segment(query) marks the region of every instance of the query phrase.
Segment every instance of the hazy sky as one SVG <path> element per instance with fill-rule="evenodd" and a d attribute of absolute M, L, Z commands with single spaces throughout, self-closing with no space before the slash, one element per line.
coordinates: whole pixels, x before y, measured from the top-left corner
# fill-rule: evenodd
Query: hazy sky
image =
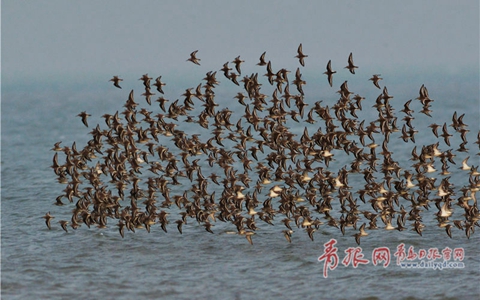
<path fill-rule="evenodd" d="M 454 72 L 467 68 L 475 70 L 479 65 L 479 4 L 478 0 L 460 1 L 203 1 L 63 1 L 7 1 L 1 2 L 1 55 L 2 84 L 6 85 L 22 80 L 60 79 L 65 77 L 108 76 L 115 74 L 172 73 L 181 74 L 195 67 L 186 61 L 190 52 L 197 49 L 203 67 L 219 70 L 225 61 L 231 61 L 238 55 L 252 64 L 256 64 L 261 53 L 267 50 L 267 60 L 278 66 L 294 63 L 297 48 L 300 42 L 306 55 L 306 65 L 310 68 L 319 68 L 322 73 L 329 58 L 339 68 L 344 68 L 349 53 L 353 51 L 356 64 L 380 69 L 434 68 Z"/>

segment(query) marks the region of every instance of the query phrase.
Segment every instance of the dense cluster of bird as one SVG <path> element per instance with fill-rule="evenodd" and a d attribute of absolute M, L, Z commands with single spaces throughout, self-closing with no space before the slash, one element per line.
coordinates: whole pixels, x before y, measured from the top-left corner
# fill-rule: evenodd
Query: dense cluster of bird
<path fill-rule="evenodd" d="M 207 232 L 213 233 L 215 224 L 223 222 L 252 243 L 252 235 L 264 226 L 281 226 L 279 231 L 290 243 L 294 231 L 305 231 L 313 241 L 315 232 L 323 226 L 336 227 L 345 235 L 346 230 L 354 230 L 357 243 L 372 230 L 412 230 L 421 235 L 426 223 L 423 219 L 426 211 L 451 238 L 453 229 L 463 230 L 469 238 L 480 218 L 476 197 L 480 184 L 478 167 L 468 165 L 468 156 L 462 160 L 460 170 L 454 172 L 466 183 L 462 186 L 451 184 L 449 168 L 458 162 L 456 154 L 468 155 L 466 134 L 470 132 L 461 115 L 453 114 L 452 123 L 430 124 L 435 143 L 415 146 L 416 130 L 412 123 L 414 111 L 410 107 L 412 101 L 418 100 L 423 107 L 420 113 L 430 117 L 432 100 L 425 85 L 421 86 L 417 99 L 405 101 L 401 126 L 390 102 L 393 97 L 385 87 L 380 87 L 381 74 L 375 74 L 369 80 L 381 91 L 374 103 L 376 120 L 361 120 L 357 114 L 362 108 L 363 97 L 350 91 L 346 80 L 340 87 L 338 100 L 329 107 L 321 101 L 307 104 L 303 89 L 305 83 L 299 65 L 292 81 L 288 78 L 290 71 L 284 68 L 274 71 L 264 52 L 256 65 L 266 69 L 265 76 L 273 91 L 270 95 L 264 94 L 258 74 L 242 75 L 241 66 L 244 61 L 238 56 L 231 62 L 226 62 L 220 70 L 228 80 L 243 89 L 234 96 L 240 108 L 232 111 L 216 102 L 215 89 L 220 83 L 216 78 L 217 71 L 210 71 L 196 88 L 187 88 L 182 100 L 171 101 L 163 97 L 165 84 L 160 75 L 155 81 L 156 92 L 151 92 L 151 78 L 146 74 L 141 77 L 146 92 L 141 94 L 149 105 L 141 108 L 131 91 L 122 111 L 104 115 L 106 129 L 98 125 L 90 132 L 91 138 L 83 149 L 78 150 L 75 143 L 70 147 L 55 143 L 52 167 L 59 182 L 66 186 L 53 204 L 73 208 L 71 219 L 58 221 L 64 230 L 81 226 L 104 228 L 113 220 L 123 238 L 126 231 L 147 230 L 157 226 L 166 232 L 172 222 L 181 235 L 185 226 L 203 226 Z M 409 162 L 397 162 L 387 147 L 393 136 L 413 145 Z M 453 135 L 459 135 L 463 142 L 458 149 L 440 150 L 448 146 Z M 328 60 L 325 73 L 331 87 L 335 72 Z M 299 45 L 296 57 L 303 68 L 307 57 Z M 346 67 L 352 75 L 357 68 L 350 53 Z M 186 61 L 201 65 L 195 50 Z M 89 114 L 83 112 L 78 115 L 87 128 Z M 119 89 L 122 79 L 115 75 L 110 81 Z M 155 93 L 160 94 L 157 108 L 151 103 Z M 44 217 L 49 229 L 53 217 L 49 212 Z M 343 166 L 331 168 L 335 161 L 340 161 Z M 355 183 L 349 186 L 349 178 L 355 178 Z M 480 131 L 475 144 L 480 145 Z M 297 125 L 288 127 L 289 122 Z"/>

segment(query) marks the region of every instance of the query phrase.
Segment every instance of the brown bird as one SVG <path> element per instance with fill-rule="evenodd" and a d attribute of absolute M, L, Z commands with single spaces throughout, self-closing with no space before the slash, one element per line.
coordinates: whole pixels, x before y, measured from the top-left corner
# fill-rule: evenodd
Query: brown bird
<path fill-rule="evenodd" d="M 305 66 L 304 62 L 304 58 L 307 57 L 308 57 L 308 55 L 304 55 L 302 49 L 302 45 L 301 42 L 297 50 L 297 52 L 298 53 L 295 57 L 299 59 L 300 64 L 303 66 Z"/>
<path fill-rule="evenodd" d="M 56 202 L 54 204 L 58 206 L 62 206 L 64 205 L 62 201 L 61 202 L 61 198 L 65 195 L 61 195 L 57 197 L 56 198 Z"/>
<path fill-rule="evenodd" d="M 326 66 L 327 71 L 322 74 L 326 74 L 328 77 L 328 81 L 331 87 L 332 87 L 333 83 L 333 74 L 337 73 L 335 72 L 337 71 L 332 71 L 331 66 L 331 61 L 330 59 L 328 63 L 327 64 L 327 68 Z"/>
<path fill-rule="evenodd" d="M 443 133 L 442 134 L 441 136 L 444 138 L 445 143 L 449 146 L 450 146 L 450 144 L 449 139 L 452 135 L 448 133 L 447 128 L 447 126 L 445 122 L 442 128 Z"/>
<path fill-rule="evenodd" d="M 438 128 L 442 127 L 441 126 L 435 123 L 432 124 L 427 127 L 430 127 L 431 128 L 434 135 L 438 138 Z"/>
<path fill-rule="evenodd" d="M 41 217 L 45 219 L 45 223 L 49 229 L 51 229 L 51 225 L 50 223 L 51 219 L 55 218 L 49 214 L 51 213 L 49 212 L 44 215 L 46 216 Z"/>
<path fill-rule="evenodd" d="M 69 223 L 69 222 L 64 220 L 60 220 L 59 222 L 61 225 L 62 229 L 66 231 L 67 232 L 68 232 L 67 227 L 67 226 Z"/>
<path fill-rule="evenodd" d="M 207 222 L 204 224 L 203 225 L 205 228 L 205 230 L 213 234 L 214 233 L 211 229 L 212 225 L 213 227 L 214 225 L 208 222 Z"/>
<path fill-rule="evenodd" d="M 355 74 L 355 69 L 359 67 L 354 65 L 352 53 L 351 52 L 348 58 L 348 66 L 344 67 L 350 70 L 349 71 L 353 74 Z"/>
<path fill-rule="evenodd" d="M 259 58 L 260 62 L 256 64 L 259 66 L 262 66 L 267 65 L 267 61 L 266 63 L 265 58 L 266 52 L 265 52 L 260 56 L 260 60 Z"/>
<path fill-rule="evenodd" d="M 289 243 L 291 243 L 291 236 L 293 232 L 292 230 L 284 230 L 282 231 L 284 235 L 284 236 Z"/>
<path fill-rule="evenodd" d="M 182 226 L 185 222 L 182 220 L 176 220 L 175 223 L 177 224 L 177 228 L 180 233 L 181 235 L 182 233 Z"/>
<path fill-rule="evenodd" d="M 271 65 L 271 64 L 270 60 L 267 64 L 267 73 L 263 76 L 267 76 L 269 82 L 272 86 L 274 82 L 274 79 L 275 73 L 273 73 Z"/>
<path fill-rule="evenodd" d="M 189 61 L 190 61 L 195 64 L 200 65 L 199 61 L 201 60 L 197 58 L 196 57 L 196 53 L 199 51 L 197 50 L 193 51 L 190 55 L 190 58 L 186 60 Z"/>
<path fill-rule="evenodd" d="M 400 110 L 400 112 L 403 112 L 409 116 L 411 116 L 411 115 L 414 111 L 409 108 L 410 102 L 411 104 L 412 99 L 408 100 L 404 105 L 404 109 Z"/>
<path fill-rule="evenodd" d="M 88 127 L 88 125 L 87 118 L 92 115 L 88 114 L 84 111 L 82 112 L 81 113 L 76 116 L 78 116 L 82 118 L 82 121 L 85 126 Z"/>
<path fill-rule="evenodd" d="M 253 245 L 252 237 L 250 237 L 256 233 L 253 231 L 246 231 L 245 229 L 241 229 L 238 233 L 240 235 L 244 235 L 249 243 L 252 245 Z"/>
<path fill-rule="evenodd" d="M 372 78 L 368 79 L 374 82 L 372 83 L 379 89 L 380 89 L 379 82 L 378 84 L 379 80 L 380 80 L 384 79 L 379 77 L 381 75 L 379 74 L 374 74 Z"/>
<path fill-rule="evenodd" d="M 234 59 L 233 63 L 235 64 L 235 67 L 238 73 L 241 74 L 241 70 L 240 67 L 241 63 L 245 62 L 239 58 L 241 57 L 239 56 L 238 56 Z"/>
<path fill-rule="evenodd" d="M 113 81 L 113 85 L 116 87 L 121 89 L 121 86 L 119 84 L 120 81 L 123 81 L 123 79 L 121 79 L 117 76 L 113 76 L 113 78 L 108 81 Z"/>
<path fill-rule="evenodd" d="M 121 221 L 119 221 L 119 223 L 117 225 L 119 232 L 122 237 L 123 239 L 124 237 L 124 232 L 125 224 Z"/>
<path fill-rule="evenodd" d="M 55 151 L 61 151 L 65 148 L 61 147 L 60 148 L 60 144 L 63 142 L 61 141 L 56 143 L 55 142 L 54 147 L 50 150 Z"/>
<path fill-rule="evenodd" d="M 359 232 L 355 234 L 354 235 L 356 241 L 359 246 L 360 244 L 360 238 L 366 236 L 368 236 L 368 234 L 365 230 L 366 223 L 362 223 L 364 224 L 359 228 Z"/>
<path fill-rule="evenodd" d="M 157 77 L 154 84 L 153 85 L 157 87 L 157 91 L 162 94 L 164 94 L 164 92 L 162 88 L 162 87 L 166 85 L 166 84 L 161 81 L 161 77 L 163 76 L 158 76 L 160 77 Z"/>
<path fill-rule="evenodd" d="M 306 84 L 306 81 L 302 80 L 301 77 L 300 69 L 298 68 L 297 68 L 295 80 L 293 82 L 296 86 L 298 91 L 299 91 L 301 95 L 305 95 L 304 94 L 302 86 Z"/>
<path fill-rule="evenodd" d="M 149 105 L 151 105 L 151 96 L 156 95 L 153 93 L 151 93 L 150 88 L 146 88 L 144 94 L 143 92 L 142 96 L 145 96 L 146 100 Z"/>
<path fill-rule="evenodd" d="M 160 97 L 155 101 L 160 103 L 159 104 L 159 105 L 161 109 L 165 112 L 166 112 L 165 103 L 169 101 L 170 100 L 163 98 L 165 97 Z"/>
<path fill-rule="evenodd" d="M 149 89 L 150 87 L 150 81 L 152 78 L 147 75 L 149 74 L 145 74 L 140 78 L 138 79 L 141 80 L 142 80 L 145 87 Z"/>
<path fill-rule="evenodd" d="M 292 230 L 291 226 L 289 224 L 291 220 L 287 218 L 286 218 L 282 220 L 282 224 L 283 222 L 285 226 L 290 230 Z"/>
<path fill-rule="evenodd" d="M 223 71 L 224 75 L 227 79 L 230 79 L 229 71 L 232 70 L 232 69 L 228 67 L 229 62 L 227 61 L 220 70 Z"/>
<path fill-rule="evenodd" d="M 314 241 L 314 237 L 313 234 L 316 230 L 315 228 L 311 227 L 307 227 L 306 230 L 308 235 L 312 241 Z"/>
<path fill-rule="evenodd" d="M 449 224 L 448 223 L 445 227 L 446 232 L 449 237 L 452 238 L 451 227 L 453 226 Z"/>

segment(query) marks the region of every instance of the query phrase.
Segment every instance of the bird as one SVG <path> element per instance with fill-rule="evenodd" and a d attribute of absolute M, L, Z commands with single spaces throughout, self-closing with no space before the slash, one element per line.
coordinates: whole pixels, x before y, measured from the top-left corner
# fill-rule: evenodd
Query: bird
<path fill-rule="evenodd" d="M 88 127 L 88 123 L 87 121 L 88 117 L 92 116 L 91 115 L 86 113 L 85 111 L 82 112 L 77 115 L 77 116 L 81 117 L 82 121 L 83 124 L 87 127 Z"/>
<path fill-rule="evenodd" d="M 145 88 L 145 92 L 141 95 L 144 96 L 145 96 L 146 100 L 149 105 L 151 105 L 151 96 L 155 95 L 155 94 L 151 92 L 149 88 Z"/>
<path fill-rule="evenodd" d="M 60 220 L 59 222 L 62 228 L 65 232 L 68 232 L 67 227 L 67 226 L 69 223 L 69 222 L 64 220 Z"/>
<path fill-rule="evenodd" d="M 256 234 L 255 233 L 254 231 L 247 231 L 243 229 L 242 229 L 237 233 L 240 235 L 244 235 L 249 243 L 253 246 L 252 235 Z"/>
<path fill-rule="evenodd" d="M 274 76 L 276 75 L 272 70 L 271 64 L 270 60 L 267 64 L 266 70 L 267 68 L 267 73 L 263 75 L 267 77 L 270 84 L 273 85 L 274 83 Z"/>
<path fill-rule="evenodd" d="M 291 236 L 293 232 L 292 230 L 284 230 L 282 231 L 284 235 L 284 236 L 288 242 L 289 243 L 291 243 Z"/>
<path fill-rule="evenodd" d="M 308 57 L 308 55 L 303 54 L 302 46 L 301 42 L 299 46 L 298 45 L 297 53 L 298 53 L 295 57 L 299 59 L 300 64 L 304 67 L 305 66 L 304 59 L 306 57 Z"/>
<path fill-rule="evenodd" d="M 348 69 L 349 69 L 350 73 L 355 74 L 355 69 L 359 67 L 357 66 L 355 66 L 353 60 L 353 56 L 351 52 L 348 58 L 348 66 L 344 67 Z"/>
<path fill-rule="evenodd" d="M 121 79 L 117 76 L 113 76 L 113 78 L 108 81 L 112 81 L 114 86 L 121 89 L 121 86 L 119 84 L 120 81 L 123 81 L 123 79 Z"/>
<path fill-rule="evenodd" d="M 371 80 L 375 86 L 379 89 L 381 89 L 381 88 L 378 82 L 384 78 L 382 78 L 378 77 L 382 75 L 378 74 L 375 74 L 368 80 Z"/>
<path fill-rule="evenodd" d="M 411 104 L 412 99 L 408 100 L 404 105 L 404 109 L 400 110 L 400 112 L 402 112 L 408 115 L 408 116 L 412 116 L 411 115 L 414 111 L 409 108 L 410 102 Z"/>
<path fill-rule="evenodd" d="M 445 143 L 449 146 L 450 146 L 450 142 L 449 139 L 452 135 L 448 133 L 447 128 L 447 126 L 445 122 L 442 128 L 442 132 L 444 132 L 440 135 L 444 138 Z"/>
<path fill-rule="evenodd" d="M 442 127 L 441 126 L 435 123 L 431 124 L 429 126 L 427 126 L 431 128 L 433 133 L 435 136 L 436 137 L 438 138 L 439 134 L 438 136 L 438 128 Z"/>
<path fill-rule="evenodd" d="M 119 232 L 122 238 L 124 238 L 124 232 L 125 224 L 121 221 L 119 221 L 119 223 L 117 225 Z"/>
<path fill-rule="evenodd" d="M 453 226 L 449 224 L 448 223 L 445 227 L 446 232 L 449 237 L 452 238 L 451 227 Z"/>
<path fill-rule="evenodd" d="M 316 230 L 316 229 L 312 227 L 307 227 L 306 230 L 308 235 L 313 242 L 314 240 L 313 234 Z"/>
<path fill-rule="evenodd" d="M 56 143 L 55 143 L 53 148 L 50 150 L 55 151 L 59 152 L 57 151 L 61 151 L 65 148 L 61 147 L 60 148 L 60 144 L 63 142 L 61 141 Z"/>
<path fill-rule="evenodd" d="M 162 87 L 166 85 L 166 84 L 161 81 L 161 77 L 163 76 L 160 76 L 155 79 L 155 83 L 153 85 L 157 87 L 157 91 L 162 94 L 164 94 L 164 92 L 162 88 Z"/>
<path fill-rule="evenodd" d="M 145 74 L 140 78 L 138 79 L 141 80 L 142 80 L 145 88 L 148 89 L 150 89 L 150 81 L 152 78 L 147 75 L 149 74 Z"/>
<path fill-rule="evenodd" d="M 467 164 L 469 157 L 468 155 L 462 162 L 462 166 L 459 168 L 462 170 L 468 171 L 471 170 L 471 167 Z"/>
<path fill-rule="evenodd" d="M 181 235 L 182 233 L 182 226 L 184 223 L 184 221 L 182 220 L 176 220 L 175 223 L 177 224 L 177 228 L 180 233 Z"/>
<path fill-rule="evenodd" d="M 58 206 L 63 206 L 64 204 L 61 200 L 61 198 L 65 195 L 61 195 L 57 197 L 55 202 L 54 204 Z"/>
<path fill-rule="evenodd" d="M 267 61 L 266 63 L 265 58 L 266 52 L 262 52 L 264 53 L 260 56 L 259 61 L 260 59 L 259 63 L 256 64 L 259 66 L 263 66 L 267 65 Z"/>
<path fill-rule="evenodd" d="M 241 70 L 240 65 L 245 61 L 240 59 L 240 56 L 238 56 L 234 59 L 233 63 L 235 64 L 236 71 L 240 74 L 241 74 Z"/>
<path fill-rule="evenodd" d="M 51 225 L 50 223 L 51 219 L 55 218 L 49 214 L 51 213 L 49 212 L 44 215 L 46 216 L 41 217 L 45 219 L 45 223 L 49 230 L 50 228 L 51 230 Z"/>
<path fill-rule="evenodd" d="M 440 217 L 446 218 L 450 217 L 453 213 L 453 211 L 450 207 L 449 209 L 449 203 L 450 202 L 446 201 L 445 202 L 441 207 L 439 214 Z"/>
<path fill-rule="evenodd" d="M 199 51 L 197 50 L 193 51 L 190 55 L 190 58 L 187 59 L 187 61 L 191 61 L 193 63 L 197 65 L 200 65 L 199 61 L 201 60 L 197 58 L 196 57 L 196 53 Z"/>
<path fill-rule="evenodd" d="M 229 76 L 230 72 L 228 71 L 232 70 L 232 69 L 228 67 L 229 62 L 227 61 L 220 70 L 223 71 L 224 75 L 227 79 L 230 79 L 230 74 Z"/>
<path fill-rule="evenodd" d="M 331 60 L 329 60 L 327 64 L 327 68 L 326 66 L 327 71 L 322 74 L 326 74 L 328 78 L 328 81 L 331 87 L 332 87 L 333 81 L 333 74 L 337 73 L 335 72 L 337 71 L 332 71 L 331 64 Z"/>
<path fill-rule="evenodd" d="M 355 234 L 354 235 L 355 239 L 357 244 L 360 245 L 360 238 L 366 236 L 368 236 L 368 234 L 365 230 L 366 223 L 363 223 L 361 227 L 359 228 L 359 232 Z"/>
<path fill-rule="evenodd" d="M 203 224 L 205 228 L 206 232 L 207 230 L 208 232 L 213 234 L 214 233 L 211 229 L 212 226 L 215 226 L 209 222 L 205 222 L 207 223 Z"/>
<path fill-rule="evenodd" d="M 292 230 L 291 226 L 289 224 L 291 220 L 288 218 L 286 218 L 282 220 L 282 224 L 283 222 L 285 226 L 290 230 Z"/>

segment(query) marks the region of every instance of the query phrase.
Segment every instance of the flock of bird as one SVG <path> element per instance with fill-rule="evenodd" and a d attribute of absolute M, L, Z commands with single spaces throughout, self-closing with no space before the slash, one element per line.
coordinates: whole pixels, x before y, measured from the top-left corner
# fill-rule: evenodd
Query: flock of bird
<path fill-rule="evenodd" d="M 284 68 L 274 71 L 264 52 L 256 65 L 264 69 L 272 94 L 264 94 L 259 74 L 242 75 L 241 66 L 244 61 L 238 56 L 231 62 L 226 62 L 220 70 L 227 79 L 242 89 L 233 97 L 240 108 L 232 111 L 215 101 L 215 89 L 219 84 L 215 71 L 209 71 L 197 87 L 185 89 L 182 100 L 173 101 L 165 99 L 161 75 L 152 83 L 147 73 L 141 77 L 145 90 L 141 95 L 149 106 L 136 103 L 132 89 L 121 111 L 103 115 L 106 127 L 97 126 L 89 133 L 91 138 L 83 149 L 78 150 L 74 141 L 71 147 L 55 143 L 52 168 L 59 183 L 66 185 L 54 204 L 72 209 L 71 219 L 58 222 L 65 231 L 82 226 L 105 228 L 113 219 L 122 238 L 126 231 L 147 230 L 157 226 L 166 232 L 174 225 L 181 235 L 185 226 L 203 226 L 207 232 L 214 233 L 216 223 L 223 222 L 232 230 L 228 232 L 243 236 L 252 244 L 252 235 L 265 226 L 280 226 L 279 232 L 290 243 L 295 231 L 304 232 L 313 240 L 315 232 L 326 226 L 337 228 L 344 236 L 349 230 L 358 242 L 373 230 L 412 230 L 421 235 L 426 223 L 423 218 L 426 213 L 451 237 L 453 229 L 462 230 L 469 238 L 480 218 L 476 197 L 480 184 L 478 166 L 469 166 L 467 155 L 451 175 L 448 169 L 460 161 L 455 156 L 468 154 L 467 142 L 468 125 L 463 122 L 464 115 L 453 114 L 451 124 L 431 124 L 433 144 L 415 145 L 414 111 L 409 106 L 416 100 L 423 106 L 419 113 L 431 117 L 432 100 L 425 85 L 421 85 L 418 98 L 406 101 L 400 118 L 395 115 L 387 87 L 380 87 L 381 75 L 376 73 L 369 80 L 381 91 L 373 104 L 376 120 L 362 120 L 358 116 L 365 98 L 350 91 L 346 80 L 340 87 L 338 100 L 329 106 L 321 101 L 308 103 L 304 95 L 301 70 L 307 58 L 300 43 L 296 57 L 300 63 L 291 82 L 288 76 L 292 72 Z M 413 145 L 409 161 L 396 161 L 388 146 L 393 140 Z M 332 62 L 328 61 L 325 72 L 329 85 L 333 86 Z M 451 148 L 450 138 L 454 135 L 461 137 L 463 143 L 455 150 Z M 357 68 L 350 53 L 346 68 L 353 75 Z M 449 181 L 454 174 L 466 183 L 457 187 Z M 195 50 L 186 61 L 201 65 Z M 90 114 L 83 112 L 78 115 L 87 128 Z M 53 217 L 50 212 L 43 217 L 50 230 Z M 115 75 L 110 81 L 120 89 L 122 79 Z M 158 105 L 151 105 L 155 93 L 161 95 L 155 101 Z M 480 131 L 474 144 L 480 145 Z M 349 186 L 349 179 L 354 178 L 355 183 Z M 338 162 L 344 166 L 332 168 Z"/>

